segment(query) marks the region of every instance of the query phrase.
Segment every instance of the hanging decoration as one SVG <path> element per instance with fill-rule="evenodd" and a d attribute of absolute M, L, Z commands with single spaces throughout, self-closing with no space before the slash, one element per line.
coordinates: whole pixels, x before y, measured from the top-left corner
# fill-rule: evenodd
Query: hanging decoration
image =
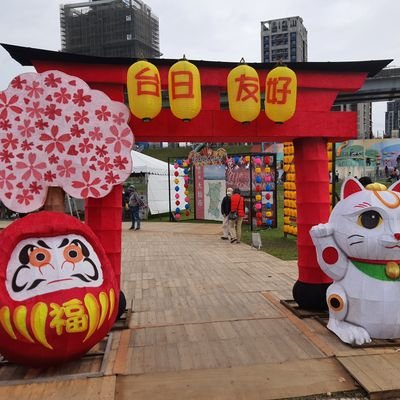
<path fill-rule="evenodd" d="M 245 63 L 243 58 L 242 58 L 239 65 L 228 73 L 227 83 L 228 101 L 230 114 L 232 118 L 239 122 L 246 124 L 256 119 L 260 112 L 260 89 L 259 78 L 256 70 Z"/>
<path fill-rule="evenodd" d="M 261 227 L 263 222 L 263 218 L 262 207 L 263 209 L 262 200 L 262 195 L 260 190 L 257 190 L 257 188 L 260 188 L 260 184 L 262 183 L 261 170 L 260 166 L 261 164 L 261 160 L 259 157 L 255 157 L 253 160 L 255 176 L 255 181 L 257 185 L 256 187 L 255 204 L 254 206 L 256 211 L 256 225 L 257 227 Z"/>
<path fill-rule="evenodd" d="M 284 196 L 284 220 L 283 231 L 286 237 L 287 234 L 297 236 L 297 225 L 296 220 L 297 216 L 296 197 L 295 171 L 294 158 L 294 147 L 292 142 L 284 142 L 284 149 L 283 166 L 284 174 L 282 180 L 283 180 Z"/>
<path fill-rule="evenodd" d="M 142 60 L 131 65 L 128 70 L 127 77 L 127 86 L 129 107 L 133 115 L 145 121 L 149 121 L 154 118 L 160 113 L 162 106 L 161 84 L 159 72 L 156 66 L 149 62 Z"/>
<path fill-rule="evenodd" d="M 186 60 L 185 55 L 183 59 L 173 64 L 169 70 L 168 77 L 168 85 L 169 101 L 172 114 L 176 117 L 186 122 L 189 121 L 198 115 L 201 109 L 202 100 L 201 99 L 201 86 L 200 73 L 197 67 L 193 64 Z"/>
<path fill-rule="evenodd" d="M 294 147 L 293 142 L 285 142 L 283 148 L 283 167 L 284 173 L 283 177 L 284 199 L 284 220 L 283 231 L 286 237 L 287 234 L 297 236 L 297 206 L 296 201 L 297 195 L 295 179 L 296 179 L 296 173 L 294 161 Z M 332 143 L 327 143 L 328 167 L 329 173 L 332 178 L 334 168 L 333 161 L 333 153 L 334 149 Z M 331 199 L 331 203 L 330 207 L 332 211 L 332 205 L 334 201 L 333 196 L 333 183 L 329 182 L 329 191 Z"/>
<path fill-rule="evenodd" d="M 224 148 L 220 148 L 214 151 L 212 148 L 205 146 L 198 152 L 193 150 L 189 153 L 188 158 L 188 162 L 196 166 L 205 165 L 222 165 L 226 163 L 227 156 L 227 152 Z"/>
<path fill-rule="evenodd" d="M 226 163 L 227 167 L 226 174 L 226 187 L 238 187 L 246 200 L 246 206 L 251 212 L 244 219 L 243 223 L 251 223 L 252 227 L 256 226 L 258 229 L 269 228 L 277 228 L 276 197 L 276 186 L 275 177 L 276 171 L 275 154 L 267 155 L 254 153 L 249 155 L 232 155 L 228 157 Z"/>
<path fill-rule="evenodd" d="M 278 66 L 269 72 L 266 78 L 265 93 L 265 112 L 268 118 L 277 123 L 283 123 L 291 118 L 294 114 L 296 109 L 297 87 L 297 78 L 295 72 L 287 67 L 283 66 Z"/>
<path fill-rule="evenodd" d="M 174 190 L 175 192 L 175 207 L 173 211 L 173 215 L 175 220 L 181 219 L 182 215 L 188 216 L 190 215 L 189 192 L 188 185 L 189 179 L 188 161 L 179 159 L 174 162 L 174 177 L 173 181 L 175 184 Z M 183 173 L 183 179 L 184 183 L 183 188 L 183 194 L 180 183 L 182 179 L 182 171 Z"/>
<path fill-rule="evenodd" d="M 268 228 L 272 228 L 277 226 L 277 213 L 275 200 L 276 196 L 275 170 L 274 163 L 274 158 L 271 156 L 266 156 L 263 158 L 260 157 L 260 168 L 264 163 L 263 190 L 261 196 L 261 202 L 263 206 L 262 213 L 263 211 L 263 224 Z"/>

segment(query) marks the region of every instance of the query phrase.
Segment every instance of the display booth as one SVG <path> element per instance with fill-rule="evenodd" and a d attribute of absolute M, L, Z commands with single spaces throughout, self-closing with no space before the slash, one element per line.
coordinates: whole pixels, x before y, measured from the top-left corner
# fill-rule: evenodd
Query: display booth
<path fill-rule="evenodd" d="M 183 191 L 184 189 L 184 173 L 183 168 L 177 169 L 178 175 L 174 175 L 175 171 L 172 166 L 165 162 L 154 158 L 136 151 L 131 152 L 133 165 L 132 170 L 133 175 L 129 181 L 135 184 L 136 188 L 142 197 L 142 199 L 147 206 L 147 210 L 153 215 L 170 212 L 170 203 L 175 200 L 174 193 L 170 192 L 171 181 Z M 147 219 L 147 214 L 142 216 Z"/>

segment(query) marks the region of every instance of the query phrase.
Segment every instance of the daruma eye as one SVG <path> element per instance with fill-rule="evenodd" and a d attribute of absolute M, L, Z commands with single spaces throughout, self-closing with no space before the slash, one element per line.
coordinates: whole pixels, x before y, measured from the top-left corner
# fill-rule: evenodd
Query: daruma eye
<path fill-rule="evenodd" d="M 51 259 L 51 253 L 47 250 L 43 248 L 36 248 L 32 250 L 32 251 L 29 255 L 29 261 L 32 266 L 40 268 L 41 267 L 50 263 Z"/>
<path fill-rule="evenodd" d="M 84 257 L 82 251 L 82 250 L 79 246 L 72 244 L 71 244 L 64 249 L 64 256 L 65 260 L 74 263 L 80 262 Z"/>
<path fill-rule="evenodd" d="M 382 217 L 377 211 L 371 210 L 363 213 L 359 215 L 357 223 L 363 227 L 367 229 L 373 229 L 380 225 L 382 221 Z"/>

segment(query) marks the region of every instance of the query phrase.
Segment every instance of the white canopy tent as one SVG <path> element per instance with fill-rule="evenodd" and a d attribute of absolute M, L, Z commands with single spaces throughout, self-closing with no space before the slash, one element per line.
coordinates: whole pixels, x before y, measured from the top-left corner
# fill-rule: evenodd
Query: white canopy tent
<path fill-rule="evenodd" d="M 147 203 L 152 215 L 169 212 L 169 190 L 168 163 L 135 151 L 131 151 L 133 166 L 132 173 L 142 173 L 146 174 L 147 186 Z M 175 201 L 176 201 L 175 194 L 179 193 L 180 197 L 179 199 L 180 203 L 179 207 L 183 210 L 186 203 L 184 200 L 185 197 L 184 192 L 184 173 L 182 168 L 175 169 L 173 165 L 170 165 L 170 184 L 171 208 L 173 212 L 176 208 Z M 177 170 L 179 172 L 179 176 L 175 177 L 173 173 Z M 174 191 L 175 186 L 179 186 L 179 192 Z M 179 184 L 174 183 L 175 178 L 179 179 Z"/>

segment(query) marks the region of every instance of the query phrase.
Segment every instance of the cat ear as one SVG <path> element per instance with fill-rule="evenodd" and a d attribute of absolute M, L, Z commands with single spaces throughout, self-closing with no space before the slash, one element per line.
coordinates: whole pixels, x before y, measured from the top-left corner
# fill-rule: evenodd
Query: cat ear
<path fill-rule="evenodd" d="M 341 193 L 341 199 L 344 199 L 353 194 L 360 191 L 364 190 L 364 189 L 361 183 L 356 179 L 352 178 L 347 178 L 349 179 L 346 179 L 342 186 Z"/>
<path fill-rule="evenodd" d="M 388 188 L 388 190 L 393 191 L 400 192 L 400 180 L 399 180 L 395 182 Z"/>

